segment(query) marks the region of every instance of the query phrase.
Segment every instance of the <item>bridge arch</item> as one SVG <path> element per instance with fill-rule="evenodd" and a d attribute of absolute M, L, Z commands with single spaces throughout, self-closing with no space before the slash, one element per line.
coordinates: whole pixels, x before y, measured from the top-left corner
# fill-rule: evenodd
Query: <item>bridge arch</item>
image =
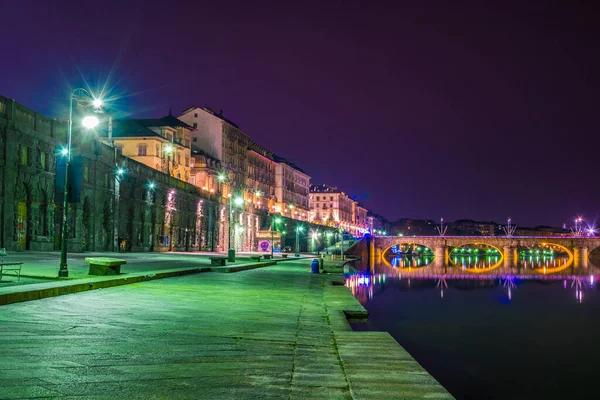
<path fill-rule="evenodd" d="M 544 274 L 551 274 L 559 272 L 564 270 L 572 266 L 574 261 L 574 256 L 573 252 L 566 247 L 555 243 L 544 242 L 539 245 L 546 246 L 554 246 L 559 248 L 563 250 L 567 253 L 568 257 L 567 262 L 563 265 L 557 267 L 551 268 L 544 267 L 535 269 L 533 271 Z"/>
<path fill-rule="evenodd" d="M 498 261 L 496 263 L 485 268 L 468 268 L 464 270 L 469 273 L 479 274 L 489 272 L 494 270 L 502 266 L 504 259 L 504 255 L 502 250 L 496 246 L 488 243 L 469 242 L 467 243 L 462 243 L 457 246 L 453 246 L 453 251 L 456 249 L 467 246 L 484 246 L 492 248 L 496 250 L 500 256 Z M 449 258 L 449 264 L 451 263 L 457 265 L 452 259 L 452 255 Z"/>
<path fill-rule="evenodd" d="M 403 241 L 398 241 L 390 245 L 381 252 L 381 259 L 384 264 L 389 267 L 393 267 L 388 258 L 393 254 L 392 250 L 394 247 L 411 246 L 415 246 L 422 247 L 427 249 L 426 253 L 433 259 L 434 257 L 434 250 L 428 245 L 423 244 L 416 241 L 405 240 Z M 432 263 L 430 263 L 416 268 L 422 268 L 426 267 Z"/>

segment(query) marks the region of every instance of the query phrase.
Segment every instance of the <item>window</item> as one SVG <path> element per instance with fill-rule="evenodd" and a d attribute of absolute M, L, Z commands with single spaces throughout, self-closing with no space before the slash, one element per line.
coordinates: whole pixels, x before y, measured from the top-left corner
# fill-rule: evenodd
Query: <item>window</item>
<path fill-rule="evenodd" d="M 194 113 L 194 117 L 197 118 L 198 117 L 198 113 Z"/>
<path fill-rule="evenodd" d="M 316 199 L 318 202 L 320 200 L 320 196 L 317 196 Z"/>
<path fill-rule="evenodd" d="M 155 146 L 155 155 L 158 157 L 160 157 L 160 146 L 161 145 L 157 144 Z"/>
<path fill-rule="evenodd" d="M 138 156 L 146 156 L 147 154 L 147 145 L 143 144 L 144 145 L 138 145 Z"/>
<path fill-rule="evenodd" d="M 193 128 L 197 128 L 198 125 L 195 121 L 193 124 Z"/>
<path fill-rule="evenodd" d="M 194 185 L 195 185 L 195 176 L 191 176 L 190 179 L 190 183 Z"/>
<path fill-rule="evenodd" d="M 177 157 L 177 163 L 180 164 L 181 164 L 181 156 L 178 152 Z"/>
<path fill-rule="evenodd" d="M 123 144 L 119 144 L 114 147 L 121 153 L 123 153 Z"/>
<path fill-rule="evenodd" d="M 194 142 L 197 142 L 197 137 L 195 137 L 191 140 Z"/>
<path fill-rule="evenodd" d="M 330 201 L 333 201 L 333 196 L 330 196 Z"/>
<path fill-rule="evenodd" d="M 190 158 L 186 156 L 185 159 L 185 165 L 186 167 L 189 166 L 189 162 Z"/>
<path fill-rule="evenodd" d="M 40 150 L 39 158 L 40 166 L 42 170 L 47 170 L 46 167 L 46 153 L 41 151 Z"/>
<path fill-rule="evenodd" d="M 20 165 L 25 166 L 29 165 L 28 164 L 28 148 L 24 146 L 21 146 L 20 151 Z"/>

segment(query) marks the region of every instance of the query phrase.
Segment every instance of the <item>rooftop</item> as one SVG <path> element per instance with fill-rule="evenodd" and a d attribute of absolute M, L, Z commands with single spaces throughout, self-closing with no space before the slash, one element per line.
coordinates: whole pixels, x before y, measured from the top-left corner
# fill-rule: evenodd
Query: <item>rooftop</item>
<path fill-rule="evenodd" d="M 310 192 L 319 193 L 344 193 L 336 187 L 327 185 L 326 184 L 322 184 L 320 185 L 311 185 L 310 188 Z"/>
<path fill-rule="evenodd" d="M 185 128 L 192 131 L 196 129 L 171 115 L 160 118 L 152 119 L 133 119 L 141 125 L 145 127 L 159 127 L 168 126 L 174 128 Z"/>
<path fill-rule="evenodd" d="M 139 124 L 137 120 L 124 119 L 122 120 L 114 120 L 112 126 L 112 137 L 155 137 L 165 139 L 164 137 L 153 131 Z M 107 131 L 102 131 L 103 135 L 107 135 Z"/>
<path fill-rule="evenodd" d="M 223 110 L 220 110 L 219 113 L 216 112 L 210 108 L 205 106 L 206 107 L 191 106 L 183 110 L 182 114 L 186 114 L 192 111 L 199 109 L 211 114 L 220 119 L 239 129 L 239 126 L 234 122 L 230 120 L 223 115 Z"/>

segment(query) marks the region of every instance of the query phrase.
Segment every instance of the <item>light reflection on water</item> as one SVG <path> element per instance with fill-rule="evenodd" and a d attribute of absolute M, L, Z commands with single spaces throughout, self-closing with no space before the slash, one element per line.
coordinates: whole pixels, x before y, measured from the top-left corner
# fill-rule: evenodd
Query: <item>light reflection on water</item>
<path fill-rule="evenodd" d="M 477 399 L 536 398 L 589 398 L 596 377 L 597 353 L 589 350 L 595 348 L 600 332 L 600 322 L 597 318 L 600 312 L 600 268 L 590 262 L 588 266 L 576 266 L 566 255 L 520 254 L 517 261 L 509 266 L 503 263 L 500 255 L 476 256 L 450 256 L 447 264 L 437 265 L 435 258 L 396 255 L 372 266 L 352 265 L 353 273 L 346 275 L 346 285 L 369 312 L 368 322 L 352 324 L 354 330 L 388 331 L 426 369 L 457 398 Z M 545 382 L 549 376 L 561 376 L 553 385 L 532 385 L 531 382 Z"/>
<path fill-rule="evenodd" d="M 371 267 L 361 266 L 353 266 L 354 273 L 346 275 L 346 285 L 362 304 L 367 304 L 385 284 L 406 289 L 423 289 L 438 290 L 442 299 L 449 288 L 501 287 L 505 289 L 506 299 L 510 301 L 522 281 L 562 281 L 564 289 L 573 291 L 573 296 L 579 303 L 583 302 L 585 291 L 593 288 L 600 277 L 600 269 L 593 265 L 585 268 L 568 266 L 569 259 L 567 256 L 559 257 L 554 256 L 520 257 L 516 265 L 509 267 L 503 265 L 499 256 L 480 257 L 476 256 L 451 257 L 449 265 L 439 267 L 434 265 L 432 257 L 394 256 L 386 263 L 381 263 Z"/>

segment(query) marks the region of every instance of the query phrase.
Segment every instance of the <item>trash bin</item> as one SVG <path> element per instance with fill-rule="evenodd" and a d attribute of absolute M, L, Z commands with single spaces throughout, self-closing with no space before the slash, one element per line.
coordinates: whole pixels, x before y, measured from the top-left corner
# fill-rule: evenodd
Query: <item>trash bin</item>
<path fill-rule="evenodd" d="M 317 259 L 313 259 L 311 263 L 311 272 L 314 274 L 319 274 L 319 262 Z"/>

